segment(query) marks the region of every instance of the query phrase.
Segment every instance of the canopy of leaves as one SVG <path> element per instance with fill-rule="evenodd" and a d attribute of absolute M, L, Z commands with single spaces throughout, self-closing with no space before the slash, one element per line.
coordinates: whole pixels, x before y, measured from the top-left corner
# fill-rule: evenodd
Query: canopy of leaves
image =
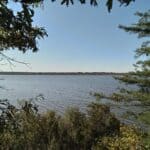
<path fill-rule="evenodd" d="M 34 10 L 35 7 L 39 7 L 44 1 L 45 0 L 1 0 L 0 3 L 0 51 L 17 48 L 19 50 L 23 52 L 26 52 L 27 50 L 31 50 L 34 52 L 38 50 L 37 41 L 38 39 L 43 38 L 45 37 L 43 36 L 47 36 L 45 29 L 41 27 L 33 26 L 33 22 Z M 21 6 L 21 7 L 20 11 L 16 12 L 8 6 L 10 2 L 16 3 L 17 5 Z M 80 0 L 78 1 L 82 4 L 87 4 L 85 3 L 90 2 L 90 4 L 95 6 L 99 4 L 97 0 Z M 106 0 L 106 5 L 109 12 L 112 8 L 113 2 L 113 0 Z M 60 3 L 68 6 L 70 4 L 74 4 L 74 0 L 61 0 L 61 2 Z M 119 0 L 117 1 L 121 4 L 129 5 L 129 3 L 135 0 Z M 49 0 L 53 2 L 58 0 Z"/>
<path fill-rule="evenodd" d="M 42 28 L 33 26 L 33 21 L 34 11 L 35 10 L 31 9 L 30 5 L 23 2 L 24 1 L 19 1 L 15 0 L 15 2 L 19 2 L 21 5 L 21 10 L 15 13 L 14 11 L 7 7 L 9 2 L 6 0 L 1 0 L 0 3 L 0 51 L 6 50 L 12 48 L 17 48 L 22 51 L 24 52 L 29 49 L 33 50 L 31 51 L 36 51 L 38 50 L 37 43 L 37 39 L 42 38 L 46 35 L 47 35 L 44 29 Z"/>

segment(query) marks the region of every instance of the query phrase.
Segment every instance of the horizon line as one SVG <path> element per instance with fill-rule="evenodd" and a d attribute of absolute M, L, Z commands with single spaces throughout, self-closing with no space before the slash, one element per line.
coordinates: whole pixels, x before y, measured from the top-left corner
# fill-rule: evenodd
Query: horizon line
<path fill-rule="evenodd" d="M 18 71 L 0 71 L 0 74 L 28 74 L 26 75 L 31 74 L 49 74 L 47 75 L 54 74 L 96 74 L 94 75 L 98 74 L 96 75 L 100 74 L 98 75 L 105 74 L 125 74 L 128 72 L 32 72 Z"/>

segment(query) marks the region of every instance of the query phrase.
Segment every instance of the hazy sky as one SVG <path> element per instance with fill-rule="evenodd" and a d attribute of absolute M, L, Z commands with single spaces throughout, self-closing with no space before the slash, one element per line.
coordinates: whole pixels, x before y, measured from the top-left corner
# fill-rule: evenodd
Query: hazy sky
<path fill-rule="evenodd" d="M 29 51 L 25 54 L 15 50 L 11 51 L 7 51 L 5 54 L 10 56 L 18 60 L 24 61 L 30 63 L 30 68 L 20 64 L 16 64 L 16 67 L 13 68 L 13 71 L 33 71 L 56 72 L 74 72 L 78 71 L 87 72 L 91 72 L 95 71 L 102 72 L 124 72 L 128 71 L 133 70 L 132 64 L 135 63 L 134 55 L 134 51 L 141 43 L 143 39 L 137 39 L 136 35 L 131 35 L 127 33 L 122 30 L 118 29 L 119 24 L 125 25 L 129 25 L 137 21 L 137 17 L 133 15 L 137 11 L 145 11 L 149 9 L 150 1 L 148 5 L 148 0 L 136 0 L 136 2 L 127 7 L 120 7 L 119 3 L 115 3 L 111 13 L 108 13 L 104 3 L 101 2 L 98 7 L 92 7 L 88 5 L 81 5 L 78 3 L 72 6 L 68 7 L 62 6 L 57 3 L 52 3 L 47 0 L 44 5 L 44 8 L 37 9 L 35 14 L 34 21 L 34 25 L 39 25 L 45 27 L 47 31 L 49 36 L 44 39 L 45 40 L 40 40 L 38 44 L 40 49 L 37 53 L 33 53 Z M 10 71 L 9 66 L 0 66 L 0 69 L 4 71 Z M 15 5 L 11 5 L 12 9 L 17 9 Z"/>

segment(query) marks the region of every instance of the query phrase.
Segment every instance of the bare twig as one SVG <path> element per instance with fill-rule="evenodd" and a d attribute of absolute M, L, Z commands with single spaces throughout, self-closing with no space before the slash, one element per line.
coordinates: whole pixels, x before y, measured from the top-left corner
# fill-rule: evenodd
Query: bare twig
<path fill-rule="evenodd" d="M 12 71 L 14 66 L 15 68 L 15 63 L 23 64 L 24 65 L 29 68 L 31 67 L 29 65 L 31 64 L 21 61 L 19 61 L 13 58 L 8 56 L 1 52 L 0 53 L 1 57 L 0 60 L 1 62 L 6 61 L 8 62 L 7 63 L 1 63 L 3 64 L 0 64 L 1 65 L 8 65 L 6 64 L 8 63 L 10 67 L 10 68 Z"/>

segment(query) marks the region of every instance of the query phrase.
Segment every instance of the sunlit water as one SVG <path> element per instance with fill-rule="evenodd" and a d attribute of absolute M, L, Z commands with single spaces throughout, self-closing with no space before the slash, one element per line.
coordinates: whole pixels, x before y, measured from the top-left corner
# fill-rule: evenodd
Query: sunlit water
<path fill-rule="evenodd" d="M 95 97 L 93 97 L 90 93 L 98 92 L 102 92 L 109 95 L 118 90 L 118 87 L 127 87 L 127 86 L 115 79 L 110 75 L 0 75 L 0 99 L 7 99 L 13 104 L 17 106 L 18 100 L 26 100 L 37 97 L 39 95 L 43 95 L 44 100 L 37 100 L 36 103 L 41 107 L 39 107 L 42 111 L 46 111 L 48 109 L 57 110 L 57 112 L 62 113 L 68 107 L 78 107 L 85 112 L 86 107 L 90 102 L 95 101 Z M 110 106 L 112 112 L 114 112 L 119 118 L 124 113 L 128 111 L 138 112 L 142 112 L 144 108 L 143 108 L 122 103 L 120 104 L 107 100 L 102 100 L 101 103 L 105 103 Z M 133 122 L 132 117 L 130 120 L 126 120 L 126 122 Z M 133 89 L 134 87 L 128 87 Z"/>

